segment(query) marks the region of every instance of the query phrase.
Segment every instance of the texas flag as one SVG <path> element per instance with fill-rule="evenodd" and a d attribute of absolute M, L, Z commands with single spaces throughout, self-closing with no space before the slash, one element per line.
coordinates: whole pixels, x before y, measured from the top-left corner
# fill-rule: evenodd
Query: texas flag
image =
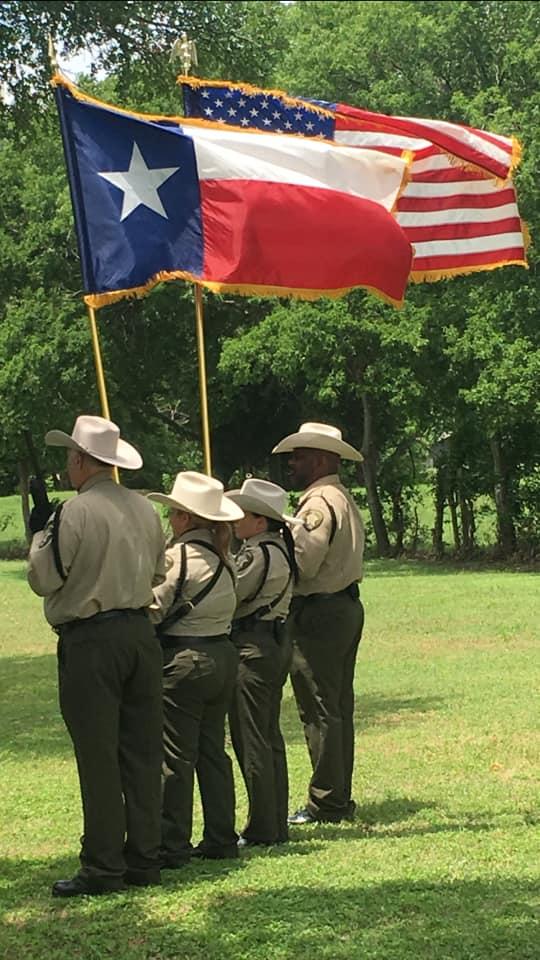
<path fill-rule="evenodd" d="M 216 124 L 136 114 L 93 99 L 60 77 L 54 78 L 81 257 L 86 302 L 95 307 L 128 296 L 145 294 L 157 282 L 179 278 L 196 282 L 216 292 L 305 297 L 338 296 L 356 287 L 368 288 L 398 306 L 403 301 L 412 259 L 411 245 L 391 214 L 406 178 L 407 162 L 397 157 L 302 137 L 228 130 Z"/>

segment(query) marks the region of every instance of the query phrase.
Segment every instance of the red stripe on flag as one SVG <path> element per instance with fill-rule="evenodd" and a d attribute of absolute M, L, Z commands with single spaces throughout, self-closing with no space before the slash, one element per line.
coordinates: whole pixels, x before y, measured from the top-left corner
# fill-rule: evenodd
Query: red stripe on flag
<path fill-rule="evenodd" d="M 474 172 L 457 167 L 452 167 L 444 169 L 426 170 L 419 172 L 414 172 L 412 179 L 415 182 L 435 183 L 485 181 L 490 179 L 483 174 Z"/>
<path fill-rule="evenodd" d="M 477 222 L 470 222 L 435 225 L 420 227 L 402 227 L 411 243 L 451 239 L 466 239 L 476 237 L 492 236 L 499 234 L 521 232 L 521 220 L 517 217 L 487 223 Z"/>
<path fill-rule="evenodd" d="M 227 284 L 272 286 L 309 290 L 326 290 L 362 286 L 378 290 L 393 300 L 402 300 L 406 288 L 412 257 L 411 246 L 394 218 L 380 205 L 372 201 L 331 190 L 283 183 L 239 180 L 207 180 L 200 181 L 203 230 L 205 253 L 203 278 Z"/>
<path fill-rule="evenodd" d="M 431 141 L 443 152 L 451 154 L 466 163 L 475 164 L 502 179 L 509 177 L 512 153 L 500 143 L 482 131 L 456 124 L 455 136 L 451 130 L 443 130 L 431 124 L 429 119 L 395 117 L 363 110 L 339 103 L 336 107 L 336 129 L 341 129 L 340 113 L 350 121 L 352 117 L 363 123 L 365 129 Z M 486 140 L 486 150 L 482 150 L 480 143 L 465 142 L 459 137 L 460 129 Z M 494 158 L 488 148 L 487 144 L 495 146 L 508 154 L 508 160 L 504 161 Z"/>
<path fill-rule="evenodd" d="M 516 202 L 515 192 L 513 188 L 508 188 L 485 194 L 457 194 L 449 196 L 418 197 L 414 196 L 407 196 L 407 189 L 398 200 L 397 208 L 398 212 L 425 212 L 449 209 L 486 208 L 493 208 L 507 204 Z"/>
<path fill-rule="evenodd" d="M 466 273 L 467 267 L 486 266 L 512 261 L 524 261 L 524 252 L 522 247 L 508 248 L 471 254 L 464 254 L 413 258 L 412 271 L 417 272 L 431 271 L 436 272 L 448 270 L 459 269 Z"/>

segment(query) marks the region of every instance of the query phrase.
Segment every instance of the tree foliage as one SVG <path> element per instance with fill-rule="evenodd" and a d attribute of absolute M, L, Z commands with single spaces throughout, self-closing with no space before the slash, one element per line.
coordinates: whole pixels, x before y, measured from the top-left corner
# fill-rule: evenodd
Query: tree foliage
<path fill-rule="evenodd" d="M 451 512 L 456 547 L 473 549 L 475 497 L 490 494 L 497 509 L 500 543 L 507 553 L 525 542 L 532 551 L 540 542 L 540 483 L 539 450 L 540 362 L 538 254 L 533 241 L 540 233 L 540 97 L 537 80 L 540 71 L 539 6 L 528 0 L 455 0 L 281 3 L 8 2 L 0 8 L 0 65 L 5 81 L 0 148 L 0 400 L 4 414 L 0 434 L 6 486 L 15 483 L 17 462 L 25 458 L 27 430 L 39 438 L 51 424 L 69 429 L 77 412 L 98 410 L 72 216 L 58 127 L 48 85 L 47 35 L 51 31 L 62 56 L 89 49 L 94 59 L 83 84 L 107 98 L 143 110 L 181 112 L 170 47 L 184 29 L 198 41 L 201 74 L 283 87 L 292 93 L 413 116 L 434 116 L 520 137 L 524 156 L 516 176 L 521 211 L 531 228 L 530 271 L 512 267 L 409 289 L 406 308 L 398 313 L 359 292 L 341 301 L 312 304 L 206 297 L 207 358 L 215 469 L 226 481 L 249 470 L 280 477 L 280 466 L 267 456 L 273 443 L 305 418 L 338 422 L 351 441 L 364 446 L 365 466 L 353 479 L 363 485 L 379 551 L 401 550 L 420 481 L 432 483 L 436 507 L 433 541 L 437 554 L 442 551 L 442 510 Z M 198 383 L 192 297 L 188 287 L 169 283 L 139 302 L 125 301 L 100 311 L 99 318 L 112 413 L 145 454 L 145 474 L 138 480 L 149 486 L 181 467 L 200 467 Z"/>

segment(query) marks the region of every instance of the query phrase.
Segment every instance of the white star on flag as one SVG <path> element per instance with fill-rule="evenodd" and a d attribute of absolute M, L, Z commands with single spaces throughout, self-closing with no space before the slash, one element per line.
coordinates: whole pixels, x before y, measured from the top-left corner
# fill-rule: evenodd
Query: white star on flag
<path fill-rule="evenodd" d="M 101 172 L 97 174 L 124 193 L 120 221 L 124 220 L 140 205 L 144 205 L 166 219 L 168 217 L 157 191 L 165 181 L 178 171 L 179 167 L 149 169 L 146 164 L 138 145 L 134 142 L 129 169 L 127 171 Z"/>

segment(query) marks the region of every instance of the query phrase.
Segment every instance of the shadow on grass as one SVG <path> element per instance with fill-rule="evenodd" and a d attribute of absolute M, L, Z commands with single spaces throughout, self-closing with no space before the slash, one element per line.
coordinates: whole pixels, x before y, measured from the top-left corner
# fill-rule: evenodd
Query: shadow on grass
<path fill-rule="evenodd" d="M 7 753 L 20 754 L 25 752 L 37 756 L 63 755 L 70 750 L 70 742 L 59 713 L 57 687 L 56 658 L 55 653 L 39 656 L 13 657 L 0 658 L 0 727 L 6 734 L 3 745 Z"/>
<path fill-rule="evenodd" d="M 388 577 L 427 576 L 439 576 L 458 575 L 466 573 L 484 573 L 488 574 L 507 573 L 526 573 L 539 575 L 540 567 L 537 562 L 523 563 L 508 561 L 491 561 L 484 559 L 427 561 L 423 559 L 407 559 L 373 558 L 366 561 L 366 577 L 383 578 Z"/>
<path fill-rule="evenodd" d="M 319 843 L 331 840 L 345 840 L 349 841 L 363 839 L 369 842 L 394 838 L 430 835 L 442 833 L 476 833 L 497 829 L 499 825 L 496 818 L 489 812 L 468 813 L 458 818 L 432 813 L 438 809 L 437 803 L 405 797 L 384 800 L 379 803 L 358 804 L 354 821 L 338 823 L 317 823 L 291 829 L 291 841 L 288 847 L 277 848 L 282 855 L 295 852 L 296 844 L 300 839 L 303 843 L 315 841 Z M 415 822 L 412 818 L 423 811 L 428 812 L 421 822 Z"/>
<path fill-rule="evenodd" d="M 31 887 L 18 887 L 30 910 L 5 927 L 6 956 L 54 960 L 67 957 L 91 960 L 106 956 L 130 960 L 245 960 L 250 957 L 259 960 L 356 960 L 362 958 L 385 960 L 433 960 L 434 956 L 450 960 L 537 960 L 537 927 L 535 900 L 539 885 L 527 880 L 399 880 L 320 883 L 316 886 L 291 882 L 263 889 L 250 885 L 250 861 L 218 865 L 212 874 L 190 867 L 162 887 L 99 898 L 52 902 L 43 910 L 48 884 L 65 873 L 65 860 L 48 864 L 27 862 L 24 867 L 33 872 Z M 9 886 L 19 884 L 6 863 Z M 43 886 L 39 900 L 36 896 L 38 886 Z"/>
<path fill-rule="evenodd" d="M 421 723 L 434 711 L 441 708 L 444 703 L 444 698 L 434 696 L 424 697 L 407 697 L 385 696 L 380 694 L 357 695 L 355 706 L 355 727 L 357 732 L 375 725 L 380 726 L 395 725 L 405 721 L 410 722 Z M 282 703 L 281 716 L 281 726 L 287 744 L 304 743 L 303 729 L 298 713 L 292 689 L 288 686 Z"/>

